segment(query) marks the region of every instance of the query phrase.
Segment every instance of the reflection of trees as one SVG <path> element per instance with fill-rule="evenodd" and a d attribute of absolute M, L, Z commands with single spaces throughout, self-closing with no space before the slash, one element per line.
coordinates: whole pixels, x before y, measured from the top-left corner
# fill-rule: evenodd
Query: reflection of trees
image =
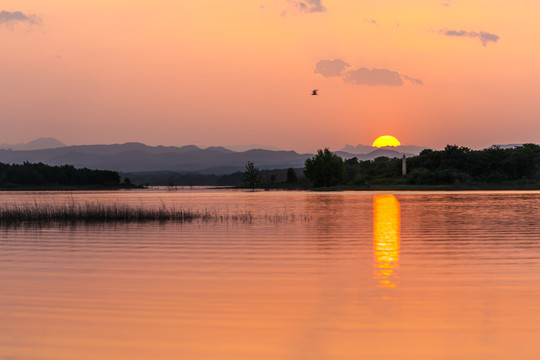
<path fill-rule="evenodd" d="M 312 229 L 316 232 L 315 236 L 319 242 L 320 245 L 326 248 L 331 248 L 336 245 L 336 235 L 342 234 L 341 228 L 346 225 L 343 219 L 345 196 L 337 193 L 333 193 L 331 194 L 319 194 L 311 196 L 308 196 L 307 201 L 308 212 L 310 212 L 313 216 L 310 227 Z"/>
<path fill-rule="evenodd" d="M 379 282 L 379 286 L 386 287 L 394 287 L 398 285 L 398 276 L 397 271 L 399 264 L 400 222 L 400 205 L 398 200 L 393 194 L 375 195 L 373 202 L 373 222 L 374 244 L 375 266 L 375 277 Z"/>

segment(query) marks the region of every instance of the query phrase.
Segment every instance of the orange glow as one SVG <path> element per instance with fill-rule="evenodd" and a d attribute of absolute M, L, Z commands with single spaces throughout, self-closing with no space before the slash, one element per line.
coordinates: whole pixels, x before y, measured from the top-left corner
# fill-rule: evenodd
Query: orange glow
<path fill-rule="evenodd" d="M 20 21 L 0 23 L 0 40 L 2 47 L 0 106 L 10 126 L 3 125 L 0 143 L 19 143 L 50 135 L 69 145 L 138 141 L 153 145 L 194 145 L 202 146 L 260 144 L 307 153 L 316 148 L 340 149 L 346 144 L 366 144 L 390 130 L 407 139 L 407 143 L 441 149 L 451 143 L 480 149 L 495 144 L 540 142 L 538 70 L 540 47 L 534 45 L 540 39 L 539 1 L 509 1 L 489 2 L 489 16 L 485 16 L 486 1 L 459 1 L 459 5 L 445 6 L 429 0 L 397 1 L 331 1 L 309 2 L 303 1 L 212 1 L 159 1 L 159 7 L 148 1 L 62 0 L 5 0 L 0 10 L 36 16 L 35 23 Z M 346 72 L 366 68 L 395 76 L 396 86 L 356 84 L 342 79 Z M 339 59 L 350 65 L 341 76 L 324 76 L 314 72 L 317 61 Z M 496 34 L 501 40 L 484 45 L 474 33 Z M 316 2 L 327 11 L 303 11 L 299 4 L 312 8 Z M 448 30 L 460 32 L 471 36 L 446 36 Z M 317 87 L 321 96 L 311 97 L 310 92 Z"/>
<path fill-rule="evenodd" d="M 393 147 L 400 146 L 401 144 L 394 136 L 388 135 L 384 135 L 379 137 L 373 142 L 372 146 L 376 147 L 393 146 Z"/>
<path fill-rule="evenodd" d="M 400 222 L 400 207 L 399 202 L 394 195 L 386 194 L 382 195 L 376 195 L 374 198 L 373 209 L 374 213 L 373 218 L 375 269 L 375 277 L 379 282 L 379 286 L 384 287 L 394 287 L 398 285 L 397 275 L 396 273 L 399 263 Z"/>

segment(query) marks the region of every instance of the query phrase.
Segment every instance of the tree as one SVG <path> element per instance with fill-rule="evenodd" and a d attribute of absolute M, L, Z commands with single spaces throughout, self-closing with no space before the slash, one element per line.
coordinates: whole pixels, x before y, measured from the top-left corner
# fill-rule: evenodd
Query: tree
<path fill-rule="evenodd" d="M 352 182 L 354 179 L 359 169 L 359 163 L 357 157 L 353 157 L 344 161 L 346 178 L 346 182 Z"/>
<path fill-rule="evenodd" d="M 295 171 L 294 168 L 291 167 L 287 169 L 286 180 L 286 182 L 290 184 L 295 183 L 299 180 L 298 179 Z"/>
<path fill-rule="evenodd" d="M 442 167 L 447 168 L 451 168 L 460 170 L 464 170 L 469 164 L 468 159 L 470 159 L 471 149 L 464 147 L 460 147 L 456 145 L 447 145 L 444 150 L 441 154 Z"/>
<path fill-rule="evenodd" d="M 315 187 L 323 187 L 335 185 L 343 182 L 345 178 L 345 166 L 342 158 L 331 152 L 326 147 L 323 151 L 319 149 L 316 155 L 312 158 L 306 158 L 304 174 L 310 181 L 312 181 Z"/>
<path fill-rule="evenodd" d="M 262 181 L 262 176 L 258 168 L 255 168 L 254 164 L 253 163 L 248 161 L 245 172 L 243 173 L 242 182 L 242 186 L 246 187 L 247 188 L 251 188 L 253 192 L 254 191 L 256 187 L 260 185 Z"/>
<path fill-rule="evenodd" d="M 169 176 L 168 181 L 168 189 L 171 190 L 175 189 L 176 188 L 175 184 L 175 180 L 173 175 Z"/>

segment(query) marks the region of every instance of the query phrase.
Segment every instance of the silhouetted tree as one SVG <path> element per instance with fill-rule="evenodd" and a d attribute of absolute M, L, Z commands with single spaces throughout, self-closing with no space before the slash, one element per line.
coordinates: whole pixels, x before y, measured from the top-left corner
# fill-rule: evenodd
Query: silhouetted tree
<path fill-rule="evenodd" d="M 295 183 L 298 181 L 297 174 L 296 176 L 296 172 L 293 167 L 289 167 L 287 170 L 286 178 L 286 182 L 290 184 Z"/>
<path fill-rule="evenodd" d="M 305 166 L 304 175 L 312 182 L 315 187 L 323 187 L 335 185 L 342 183 L 345 178 L 345 166 L 342 158 L 331 152 L 326 147 L 323 151 L 319 149 L 316 155 L 312 158 L 306 159 Z"/>
<path fill-rule="evenodd" d="M 353 181 L 358 171 L 358 167 L 359 163 L 357 157 L 353 157 L 344 161 L 346 178 L 346 182 L 350 182 Z"/>
<path fill-rule="evenodd" d="M 169 176 L 168 181 L 168 189 L 171 190 L 175 189 L 175 181 L 174 176 L 170 175 L 172 176 Z"/>
<path fill-rule="evenodd" d="M 533 144 L 524 144 L 524 145 L 513 150 L 507 158 L 502 163 L 503 168 L 513 179 L 531 179 L 535 178 L 536 170 L 539 164 L 540 147 Z"/>
<path fill-rule="evenodd" d="M 471 149 L 464 147 L 459 147 L 456 145 L 447 145 L 442 153 L 442 157 L 441 159 L 442 163 L 441 165 L 446 168 L 463 169 L 468 165 L 466 160 L 470 157 Z"/>
<path fill-rule="evenodd" d="M 242 185 L 247 188 L 251 188 L 253 190 L 252 191 L 261 184 L 262 180 L 262 176 L 259 170 L 260 169 L 255 168 L 254 164 L 253 163 L 248 161 L 245 172 L 243 174 L 242 181 Z"/>

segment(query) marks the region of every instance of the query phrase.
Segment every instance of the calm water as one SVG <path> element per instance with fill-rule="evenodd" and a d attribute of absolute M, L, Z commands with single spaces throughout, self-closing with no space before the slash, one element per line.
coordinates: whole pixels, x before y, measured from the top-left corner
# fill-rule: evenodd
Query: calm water
<path fill-rule="evenodd" d="M 143 206 L 162 206 L 215 211 L 220 214 L 249 211 L 255 215 L 254 222 L 111 224 L 0 228 L 0 360 L 32 359 L 197 359 L 540 359 L 540 192 L 360 193 L 248 192 L 198 189 L 172 192 L 157 190 L 93 193 L 0 193 L 0 202 L 24 204 L 97 201 Z M 290 217 L 277 222 L 268 219 L 276 214 Z"/>

